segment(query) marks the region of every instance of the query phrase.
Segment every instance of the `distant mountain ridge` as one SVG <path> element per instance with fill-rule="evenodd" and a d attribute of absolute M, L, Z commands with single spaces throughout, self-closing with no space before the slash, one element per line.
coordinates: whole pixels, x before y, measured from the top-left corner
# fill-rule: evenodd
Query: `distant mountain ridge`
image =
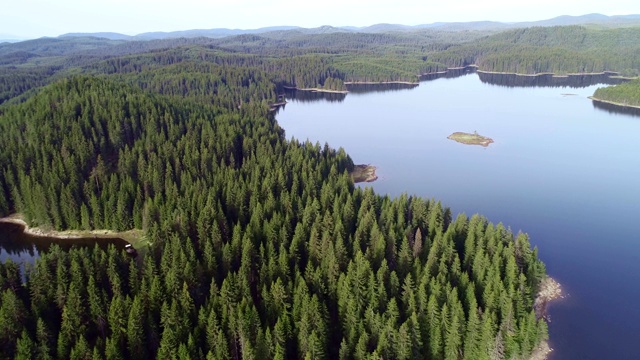
<path fill-rule="evenodd" d="M 58 36 L 58 38 L 77 37 L 95 37 L 104 38 L 112 40 L 131 40 L 132 36 L 127 35 L 114 32 L 98 32 L 94 33 L 69 33 Z"/>
<path fill-rule="evenodd" d="M 247 34 L 258 34 L 270 32 L 281 31 L 298 30 L 304 28 L 293 26 L 274 26 L 255 29 L 229 29 L 225 28 L 203 29 L 197 29 L 167 32 L 148 32 L 135 35 L 132 36 L 113 32 L 87 33 L 69 33 L 58 36 L 61 37 L 87 37 L 89 36 L 106 38 L 112 40 L 156 40 L 176 38 L 193 38 L 200 37 L 221 38 L 231 36 Z"/>
<path fill-rule="evenodd" d="M 588 14 L 579 16 L 564 15 L 544 20 L 528 22 L 507 22 L 485 21 L 459 22 L 437 22 L 412 26 L 408 25 L 383 23 L 360 27 L 351 26 L 335 27 L 327 25 L 315 28 L 305 28 L 297 26 L 276 26 L 253 29 L 229 29 L 225 28 L 203 29 L 197 29 L 168 32 L 147 32 L 131 36 L 114 32 L 78 33 L 69 33 L 58 36 L 61 38 L 68 37 L 99 37 L 114 40 L 156 40 L 178 38 L 194 38 L 198 37 L 221 38 L 238 35 L 249 34 L 256 34 L 279 33 L 285 31 L 296 31 L 302 34 L 322 34 L 340 32 L 382 33 L 387 32 L 405 32 L 426 29 L 446 31 L 497 31 L 516 28 L 539 26 L 545 27 L 552 26 L 587 25 L 615 26 L 640 25 L 640 14 L 620 15 L 609 16 L 601 14 Z"/>
<path fill-rule="evenodd" d="M 519 25 L 524 25 L 528 27 L 533 26 L 555 26 L 578 25 L 585 25 L 589 24 L 600 25 L 615 25 L 636 24 L 640 24 L 640 15 L 637 14 L 609 16 L 595 13 L 578 16 L 565 15 L 556 17 L 551 19 L 531 22 L 513 23 Z"/>
<path fill-rule="evenodd" d="M 4 42 L 11 43 L 22 41 L 26 39 L 21 39 L 20 37 L 12 35 L 13 34 L 0 33 L 0 43 L 6 43 Z"/>

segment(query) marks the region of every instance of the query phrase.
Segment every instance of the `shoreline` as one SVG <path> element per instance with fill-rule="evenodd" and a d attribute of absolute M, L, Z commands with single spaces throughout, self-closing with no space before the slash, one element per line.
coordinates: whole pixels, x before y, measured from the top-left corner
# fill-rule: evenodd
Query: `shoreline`
<path fill-rule="evenodd" d="M 548 322 L 551 322 L 549 315 L 547 312 L 547 305 L 555 300 L 564 298 L 564 297 L 561 285 L 555 280 L 548 276 L 540 282 L 540 288 L 536 296 L 534 303 L 534 309 L 536 313 L 536 317 L 539 319 L 543 319 Z"/>
<path fill-rule="evenodd" d="M 610 76 L 610 78 L 615 79 L 620 79 L 632 81 L 633 80 L 639 79 L 640 77 L 637 76 L 633 77 L 618 75 L 614 76 Z"/>
<path fill-rule="evenodd" d="M 609 104 L 617 106 L 623 108 L 640 109 L 640 106 L 634 105 L 628 105 L 607 100 L 600 99 L 593 96 L 589 96 L 588 98 L 592 100 L 592 101 Z"/>
<path fill-rule="evenodd" d="M 548 341 L 546 340 L 538 344 L 530 355 L 529 360 L 546 360 L 553 351 L 553 350 L 549 345 Z"/>
<path fill-rule="evenodd" d="M 66 230 L 62 231 L 42 229 L 38 227 L 30 227 L 21 214 L 12 214 L 8 216 L 0 218 L 0 223 L 8 223 L 23 226 L 23 234 L 40 237 L 45 237 L 54 240 L 68 240 L 92 238 L 99 239 L 107 239 L 118 238 L 123 240 L 137 248 L 144 246 L 142 230 L 138 229 L 133 229 L 121 232 L 117 232 L 112 230 L 103 229 L 93 230 Z"/>
<path fill-rule="evenodd" d="M 535 299 L 533 307 L 535 312 L 536 318 L 550 323 L 551 321 L 550 317 L 547 311 L 548 304 L 564 297 L 561 285 L 551 277 L 548 276 L 541 281 L 538 292 Z M 546 360 L 553 351 L 553 350 L 549 345 L 549 340 L 545 340 L 538 344 L 530 356 L 528 360 Z"/>
<path fill-rule="evenodd" d="M 526 73 L 492 71 L 484 70 L 480 70 L 479 66 L 474 64 L 458 67 L 450 67 L 445 70 L 433 72 L 422 73 L 417 75 L 419 77 L 434 75 L 442 75 L 451 70 L 462 70 L 470 68 L 474 68 L 477 73 L 501 75 L 512 75 L 524 77 L 551 76 L 555 78 L 568 78 L 574 76 L 598 76 L 609 75 L 610 78 L 614 78 L 630 80 L 635 79 L 634 77 L 627 77 L 619 75 L 619 72 L 613 71 L 607 71 L 588 73 L 571 73 L 561 74 L 553 72 L 543 72 L 530 74 Z M 421 82 L 403 81 L 344 81 L 344 85 L 376 85 L 393 84 L 414 85 L 418 86 Z M 293 86 L 283 86 L 285 89 L 314 92 L 331 93 L 346 94 L 350 92 L 347 90 L 332 90 L 320 88 L 301 88 Z M 282 103 L 271 104 L 277 106 L 282 105 Z M 619 104 L 611 102 L 615 105 Z"/>
<path fill-rule="evenodd" d="M 352 179 L 354 183 L 369 182 L 377 181 L 378 177 L 376 174 L 376 167 L 371 165 L 365 164 L 355 165 L 353 170 L 350 174 Z"/>
<path fill-rule="evenodd" d="M 471 64 L 469 65 L 457 67 L 450 67 L 446 69 L 448 70 L 458 70 L 465 69 L 471 67 L 477 68 L 479 67 L 475 64 Z"/>
<path fill-rule="evenodd" d="M 394 84 L 415 85 L 419 85 L 419 82 L 401 81 L 381 81 L 377 82 L 369 81 L 361 81 L 363 82 L 355 81 L 350 81 L 348 82 L 344 82 L 345 85 L 375 85 Z"/>
<path fill-rule="evenodd" d="M 478 66 L 474 64 L 471 64 L 473 65 L 469 65 L 460 67 L 449 67 L 445 70 L 433 72 L 421 73 L 419 76 L 440 75 L 445 74 L 451 70 L 463 70 L 469 68 L 473 68 L 478 69 Z"/>
<path fill-rule="evenodd" d="M 270 104 L 269 105 L 269 111 L 272 112 L 276 111 L 279 107 L 286 105 L 288 102 L 285 100 L 283 101 Z"/>
<path fill-rule="evenodd" d="M 285 89 L 303 91 L 316 92 L 331 93 L 346 94 L 349 92 L 346 90 L 333 90 L 318 88 L 302 88 L 286 86 L 283 86 Z"/>
<path fill-rule="evenodd" d="M 505 75 L 512 75 L 528 77 L 534 77 L 538 76 L 551 75 L 552 77 L 565 78 L 572 76 L 594 76 L 611 74 L 612 77 L 620 73 L 612 71 L 606 71 L 594 73 L 574 73 L 560 74 L 552 72 L 545 72 L 530 74 L 510 72 L 503 72 L 480 70 L 478 68 L 477 72 L 480 73 L 490 74 Z"/>

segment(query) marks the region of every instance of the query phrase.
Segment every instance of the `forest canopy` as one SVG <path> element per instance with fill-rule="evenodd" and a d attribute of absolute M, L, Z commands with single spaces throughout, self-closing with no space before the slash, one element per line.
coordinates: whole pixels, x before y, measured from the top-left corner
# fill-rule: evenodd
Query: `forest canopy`
<path fill-rule="evenodd" d="M 341 32 L 311 34 L 294 30 L 213 38 L 197 37 L 142 41 L 113 40 L 89 37 L 66 37 L 58 39 L 40 39 L 11 44 L 0 44 L 0 104 L 9 101 L 13 103 L 22 101 L 35 89 L 59 79 L 78 74 L 91 74 L 138 73 L 157 68 L 185 63 L 210 66 L 214 63 L 224 67 L 249 68 L 253 71 L 262 71 L 280 90 L 282 86 L 336 90 L 346 90 L 345 83 L 362 82 L 417 82 L 423 74 L 443 71 L 447 69 L 475 65 L 482 71 L 528 74 L 545 73 L 558 74 L 616 72 L 626 76 L 640 76 L 640 46 L 637 42 L 640 32 L 637 26 L 615 27 L 556 26 L 527 28 L 501 31 L 450 31 L 427 29 L 402 32 L 375 33 Z"/>
<path fill-rule="evenodd" d="M 67 78 L 48 86 L 22 104 L 5 108 L 0 119 L 2 143 L 2 213 L 21 212 L 32 225 L 74 228 L 143 229 L 153 245 L 141 264 L 112 249 L 80 248 L 65 252 L 55 249 L 41 257 L 24 275 L 11 261 L 0 266 L 1 328 L 13 330 L 2 334 L 2 352 L 16 357 L 31 354 L 61 358 L 96 357 L 288 358 L 383 357 L 400 358 L 480 358 L 496 352 L 508 357 L 526 355 L 547 335 L 545 322 L 536 318 L 531 304 L 545 270 L 524 234 L 516 235 L 477 216 L 452 218 L 451 211 L 436 201 L 404 196 L 394 200 L 354 186 L 348 173 L 354 164 L 344 151 L 286 139 L 263 103 L 248 102 L 236 110 L 199 102 L 187 92 L 159 95 L 116 82 L 87 76 Z M 242 73 L 233 73 L 237 86 L 242 86 Z"/>
<path fill-rule="evenodd" d="M 618 104 L 625 106 L 629 106 L 640 107 L 640 80 L 635 80 L 630 82 L 624 83 L 614 86 L 598 88 L 595 92 L 593 98 L 596 100 L 601 100 Z"/>
<path fill-rule="evenodd" d="M 55 246 L 27 268 L 8 261 L 0 265 L 0 349 L 3 358 L 117 359 L 146 358 L 236 359 L 245 358 L 308 359 L 498 359 L 525 358 L 548 336 L 546 323 L 533 310 L 534 297 L 547 273 L 525 233 L 515 233 L 478 215 L 455 215 L 437 200 L 405 195 L 393 199 L 353 185 L 349 173 L 355 165 L 344 149 L 286 138 L 270 110 L 286 87 L 344 89 L 347 82 L 418 81 L 419 75 L 474 64 L 485 70 L 527 72 L 638 71 L 638 47 L 631 41 L 638 29 L 593 29 L 571 27 L 517 30 L 491 35 L 474 33 L 300 34 L 244 35 L 220 39 L 196 38 L 141 42 L 98 39 L 37 40 L 0 47 L 0 216 L 20 212 L 30 225 L 58 229 L 141 229 L 150 246 L 137 260 L 114 248 L 78 247 L 66 252 Z"/>

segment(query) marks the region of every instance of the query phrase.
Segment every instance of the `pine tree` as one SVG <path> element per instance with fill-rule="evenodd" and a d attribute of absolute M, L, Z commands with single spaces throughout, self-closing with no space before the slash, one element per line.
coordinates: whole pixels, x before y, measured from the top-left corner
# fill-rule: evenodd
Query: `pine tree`
<path fill-rule="evenodd" d="M 36 345 L 34 341 L 30 337 L 26 330 L 23 330 L 21 336 L 18 340 L 16 344 L 16 348 L 15 359 L 18 360 L 29 360 L 35 358 L 36 352 Z"/>
<path fill-rule="evenodd" d="M 24 328 L 28 313 L 23 304 L 12 289 L 7 289 L 2 292 L 0 304 L 0 328 L 4 330 L 0 332 L 0 348 L 4 354 L 14 354 L 15 349 L 15 345 Z"/>
<path fill-rule="evenodd" d="M 36 328 L 37 358 L 42 359 L 52 359 L 51 350 L 52 342 L 50 334 L 44 322 L 41 318 L 38 318 Z"/>
<path fill-rule="evenodd" d="M 141 296 L 135 296 L 133 300 L 129 314 L 127 325 L 127 339 L 128 353 L 130 357 L 138 359 L 148 358 L 145 326 L 144 322 L 146 318 Z"/>

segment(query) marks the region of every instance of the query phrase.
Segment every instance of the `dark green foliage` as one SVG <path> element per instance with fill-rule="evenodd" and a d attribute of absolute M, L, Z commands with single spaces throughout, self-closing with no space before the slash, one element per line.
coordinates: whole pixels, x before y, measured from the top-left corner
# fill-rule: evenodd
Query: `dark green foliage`
<path fill-rule="evenodd" d="M 636 106 L 640 106 L 640 80 L 635 80 L 630 82 L 624 83 L 618 85 L 607 87 L 597 89 L 594 94 L 594 98 L 606 101 L 617 103 L 623 105 Z"/>
<path fill-rule="evenodd" d="M 142 260 L 136 261 L 114 248 L 73 248 L 68 253 L 55 246 L 41 256 L 31 271 L 21 274 L 16 264 L 0 264 L 0 352 L 10 357 L 127 359 L 131 358 L 191 358 L 195 359 L 292 358 L 484 358 L 499 352 L 507 358 L 524 356 L 547 335 L 546 325 L 532 313 L 533 295 L 546 271 L 523 233 L 515 236 L 501 225 L 494 226 L 480 216 L 451 218 L 451 211 L 438 202 L 404 195 L 394 200 L 354 186 L 348 173 L 354 164 L 344 150 L 286 138 L 268 111 L 280 85 L 339 87 L 351 77 L 372 80 L 384 78 L 374 71 L 386 61 L 376 58 L 361 67 L 349 56 L 306 55 L 291 59 L 223 52 L 206 48 L 167 50 L 98 62 L 84 70 L 101 75 L 72 77 L 52 83 L 21 104 L 3 107 L 0 117 L 0 212 L 21 211 L 32 225 L 71 228 L 142 229 L 152 246 Z M 408 63 L 395 80 L 425 70 L 421 60 Z"/>
<path fill-rule="evenodd" d="M 233 109 L 251 101 L 277 102 L 274 89 L 280 92 L 283 86 L 345 90 L 348 82 L 417 82 L 420 75 L 473 64 L 485 71 L 517 73 L 585 73 L 613 71 L 628 75 L 639 75 L 640 49 L 636 41 L 640 33 L 639 27 L 604 28 L 565 26 L 561 27 L 540 27 L 511 30 L 497 33 L 474 31 L 441 31 L 430 29 L 408 32 L 382 33 L 349 33 L 303 34 L 296 30 L 274 32 L 257 35 L 241 35 L 218 39 L 204 38 L 186 38 L 144 41 L 118 41 L 86 37 L 69 37 L 61 39 L 42 39 L 0 45 L 0 104 L 22 102 L 42 86 L 71 75 L 84 74 L 134 75 L 120 79 L 159 93 L 191 97 Z M 228 73 L 241 72 L 244 76 L 238 77 Z"/>
<path fill-rule="evenodd" d="M 576 26 L 565 26 L 563 27 L 537 27 L 507 31 L 487 37 L 474 43 L 451 47 L 445 51 L 434 54 L 429 58 L 433 61 L 441 62 L 451 67 L 476 64 L 480 70 L 489 71 L 526 74 L 543 73 L 598 73 L 606 71 L 613 71 L 628 75 L 638 75 L 640 70 L 640 47 L 637 40 L 640 35 L 640 27 L 610 29 L 595 29 Z"/>

